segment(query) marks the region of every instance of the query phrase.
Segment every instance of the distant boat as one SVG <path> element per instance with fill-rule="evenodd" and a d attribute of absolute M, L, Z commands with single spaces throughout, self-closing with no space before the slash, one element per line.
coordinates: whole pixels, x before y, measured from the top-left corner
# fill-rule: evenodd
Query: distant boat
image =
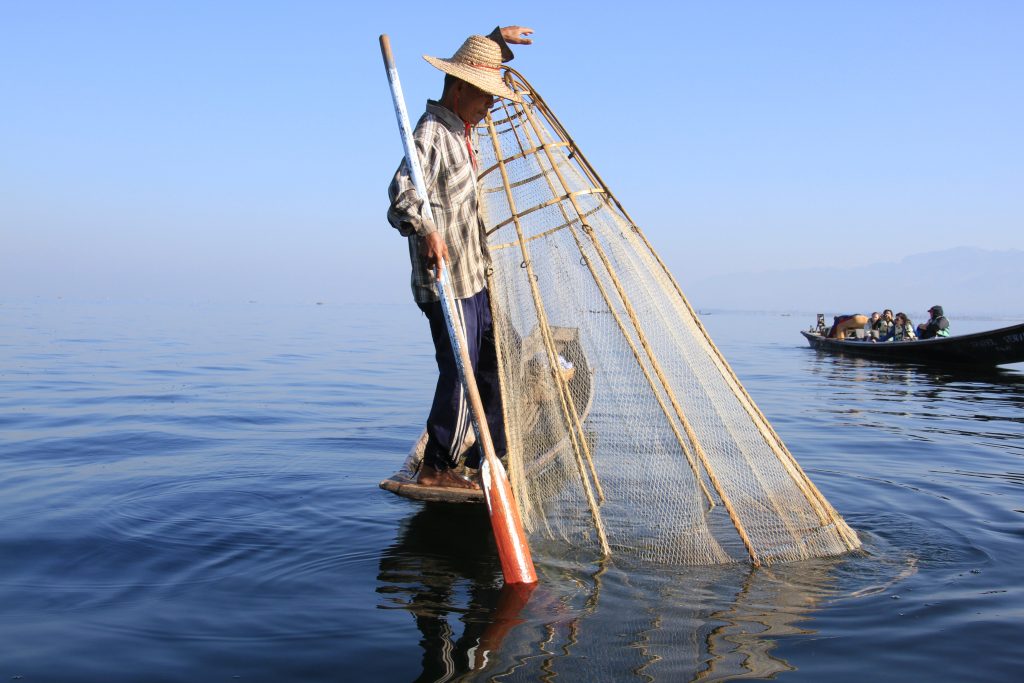
<path fill-rule="evenodd" d="M 822 351 L 868 357 L 882 361 L 905 362 L 935 365 L 989 367 L 1011 363 L 1024 362 L 1024 323 L 994 330 L 963 335 L 897 342 L 873 342 L 869 340 L 834 339 L 824 336 L 821 330 L 801 331 L 811 347 Z"/>

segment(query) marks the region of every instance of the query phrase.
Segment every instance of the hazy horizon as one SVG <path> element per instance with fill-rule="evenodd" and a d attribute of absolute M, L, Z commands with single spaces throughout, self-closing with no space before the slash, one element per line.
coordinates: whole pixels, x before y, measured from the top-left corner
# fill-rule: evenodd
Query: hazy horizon
<path fill-rule="evenodd" d="M 888 308 L 906 310 L 915 320 L 925 316 L 927 308 L 937 303 L 945 306 L 950 315 L 963 319 L 1024 319 L 1024 282 L 1017 277 L 1018 263 L 1024 263 L 1024 252 L 1017 250 L 985 250 L 958 246 L 947 250 L 906 255 L 894 260 L 828 270 L 820 268 L 772 269 L 726 273 L 692 281 L 675 267 L 679 264 L 666 263 L 691 303 L 700 313 L 803 314 L 810 315 L 823 312 L 830 316 L 846 312 L 866 312 Z M 40 300 L 136 302 L 227 305 L 256 304 L 275 305 L 355 305 L 407 307 L 418 316 L 408 288 L 394 292 L 389 300 L 358 292 L 335 298 L 313 291 L 288 296 L 277 290 L 269 297 L 258 288 L 232 290 L 227 286 L 214 292 L 154 288 L 113 293 L 86 289 L 63 292 L 4 292 L 0 297 L 0 306 Z M 895 282 L 886 277 L 891 268 L 938 258 L 941 262 L 958 261 L 956 277 L 933 278 L 917 277 Z M 963 280 L 987 279 L 985 286 L 963 288 Z M 992 268 L 991 258 L 1004 260 L 1003 269 Z"/>

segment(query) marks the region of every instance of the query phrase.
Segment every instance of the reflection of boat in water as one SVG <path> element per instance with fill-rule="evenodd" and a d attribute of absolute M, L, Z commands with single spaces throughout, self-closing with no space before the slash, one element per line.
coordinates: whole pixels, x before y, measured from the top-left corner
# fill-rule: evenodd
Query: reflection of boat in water
<path fill-rule="evenodd" d="M 840 600 L 887 595 L 917 570 L 915 558 L 879 549 L 877 553 L 781 564 L 766 570 L 735 564 L 706 567 L 659 567 L 655 572 L 627 560 L 583 566 L 561 557 L 543 565 L 540 585 L 523 593 L 501 586 L 497 555 L 477 550 L 491 535 L 487 513 L 479 507 L 425 505 L 403 521 L 393 543 L 381 552 L 376 589 L 378 608 L 409 615 L 387 634 L 393 647 L 421 648 L 421 675 L 405 670 L 400 680 L 441 681 L 491 680 L 686 681 L 766 680 L 800 667 L 800 661 L 788 658 L 799 641 L 807 647 L 816 634 L 815 617 L 822 607 Z"/>
<path fill-rule="evenodd" d="M 869 340 L 828 338 L 821 329 L 801 332 L 811 347 L 822 351 L 868 357 L 881 361 L 916 363 L 938 366 L 989 367 L 1011 363 L 1024 362 L 1024 323 L 1012 326 L 983 332 L 922 340 L 895 342 L 873 342 Z"/>
<path fill-rule="evenodd" d="M 568 582 L 552 576 L 534 596 L 530 605 L 519 615 L 523 620 L 492 659 L 488 680 L 506 680 L 499 673 L 515 671 L 509 680 L 621 680 L 706 682 L 746 679 L 767 680 L 798 667 L 776 649 L 784 639 L 812 637 L 815 632 L 811 619 L 826 601 L 839 597 L 834 573 L 841 562 L 833 559 L 781 565 L 771 571 L 758 571 L 739 565 L 693 568 L 662 568 L 656 575 L 614 566 L 590 576 L 576 572 Z"/>
<path fill-rule="evenodd" d="M 554 384 L 545 376 L 551 374 L 551 367 L 545 354 L 543 341 L 539 330 L 535 329 L 531 334 L 522 339 L 519 370 L 523 379 L 515 384 L 530 386 L 530 395 L 526 397 L 528 430 L 536 435 L 558 434 L 558 430 L 552 429 L 544 422 L 550 419 L 551 411 L 541 410 L 545 403 L 553 400 Z M 551 327 L 550 331 L 558 357 L 558 371 L 574 402 L 574 407 L 582 423 L 589 411 L 593 395 L 593 375 L 580 341 L 577 328 Z M 380 488 L 407 498 L 428 502 L 469 503 L 482 503 L 484 499 L 482 490 L 447 488 L 419 485 L 416 480 L 427 438 L 425 430 L 412 448 L 400 470 L 379 484 Z M 523 464 L 527 475 L 547 465 L 562 445 L 561 440 L 552 437 L 537 450 L 540 454 Z M 462 446 L 463 454 L 476 442 L 471 430 Z"/>

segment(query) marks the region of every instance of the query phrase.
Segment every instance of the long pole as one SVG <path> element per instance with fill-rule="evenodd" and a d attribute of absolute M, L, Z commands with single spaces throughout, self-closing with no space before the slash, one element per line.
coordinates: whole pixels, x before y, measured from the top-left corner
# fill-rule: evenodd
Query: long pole
<path fill-rule="evenodd" d="M 532 584 L 538 581 L 519 514 L 505 470 L 495 453 L 468 351 L 461 324 L 455 324 L 453 313 L 455 302 L 449 285 L 447 271 L 442 260 L 438 266 L 437 284 L 446 324 L 464 391 L 469 400 L 476 434 L 484 454 L 481 472 L 484 491 L 504 577 L 506 584 Z M 425 212 L 429 218 L 433 219 L 426 187 L 421 170 L 401 87 L 387 35 L 380 35 L 380 44 L 408 166 L 413 183 L 423 203 Z"/>

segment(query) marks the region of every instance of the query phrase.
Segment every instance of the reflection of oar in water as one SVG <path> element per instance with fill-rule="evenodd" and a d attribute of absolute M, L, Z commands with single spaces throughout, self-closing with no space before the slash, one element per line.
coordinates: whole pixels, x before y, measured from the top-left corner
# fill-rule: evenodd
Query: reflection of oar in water
<path fill-rule="evenodd" d="M 488 656 L 498 653 L 505 638 L 515 627 L 523 621 L 520 615 L 536 587 L 536 583 L 526 584 L 508 584 L 503 587 L 487 627 L 480 637 L 478 645 L 472 652 L 474 665 L 474 670 L 479 670 L 488 664 Z"/>
<path fill-rule="evenodd" d="M 442 260 L 438 266 L 438 288 L 447 328 L 465 394 L 469 398 L 475 431 L 484 455 L 481 471 L 481 477 L 504 576 L 506 583 L 532 584 L 538 581 L 519 515 L 504 468 L 495 453 L 463 333 L 462 325 L 457 323 L 452 312 L 456 308 L 449 285 L 447 271 Z M 432 220 L 429 198 L 419 162 L 397 72 L 387 35 L 380 35 L 380 43 L 410 174 L 428 217 Z"/>

